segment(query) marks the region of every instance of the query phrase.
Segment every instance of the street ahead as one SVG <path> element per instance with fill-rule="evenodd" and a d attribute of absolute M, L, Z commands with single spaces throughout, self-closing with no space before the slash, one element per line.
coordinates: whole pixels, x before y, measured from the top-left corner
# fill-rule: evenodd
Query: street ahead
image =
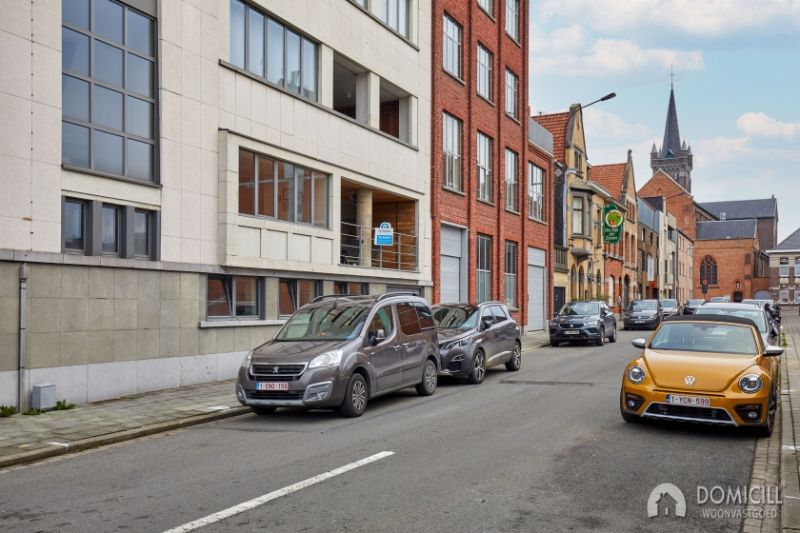
<path fill-rule="evenodd" d="M 490 371 L 484 384 L 477 386 L 446 380 L 432 397 L 420 398 L 411 390 L 373 401 L 362 418 L 344 419 L 331 412 L 280 411 L 272 417 L 247 415 L 0 473 L 0 528 L 4 531 L 162 531 L 177 527 L 349 464 L 352 469 L 279 497 L 206 526 L 198 531 L 545 531 L 590 530 L 618 531 L 739 530 L 742 519 L 703 518 L 695 502 L 697 486 L 738 486 L 748 484 L 756 439 L 736 432 L 681 426 L 625 424 L 619 416 L 618 397 L 622 370 L 635 351 L 629 341 L 642 333 L 621 332 L 617 344 L 545 348 L 524 354 L 521 372 Z M 674 483 L 687 495 L 687 518 L 647 518 L 647 500 L 653 487 L 666 482 Z M 361 466 L 350 464 L 385 451 L 393 452 Z"/>

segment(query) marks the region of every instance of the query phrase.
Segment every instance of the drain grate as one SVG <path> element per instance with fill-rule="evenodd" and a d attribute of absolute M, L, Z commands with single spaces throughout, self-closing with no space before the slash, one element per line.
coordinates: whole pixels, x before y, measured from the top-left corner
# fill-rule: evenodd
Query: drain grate
<path fill-rule="evenodd" d="M 505 384 L 539 385 L 552 386 L 587 386 L 591 387 L 596 384 L 589 382 L 565 381 L 541 381 L 519 380 L 501 380 L 500 383 Z"/>

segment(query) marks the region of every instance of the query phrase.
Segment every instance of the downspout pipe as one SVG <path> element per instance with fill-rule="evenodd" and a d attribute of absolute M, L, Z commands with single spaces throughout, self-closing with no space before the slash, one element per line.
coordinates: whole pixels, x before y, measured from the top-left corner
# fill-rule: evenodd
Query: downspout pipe
<path fill-rule="evenodd" d="M 27 318 L 27 286 L 29 274 L 29 268 L 27 263 L 22 263 L 19 269 L 19 349 L 18 376 L 18 412 L 25 412 L 27 405 L 27 387 L 25 386 L 26 376 L 26 340 Z"/>

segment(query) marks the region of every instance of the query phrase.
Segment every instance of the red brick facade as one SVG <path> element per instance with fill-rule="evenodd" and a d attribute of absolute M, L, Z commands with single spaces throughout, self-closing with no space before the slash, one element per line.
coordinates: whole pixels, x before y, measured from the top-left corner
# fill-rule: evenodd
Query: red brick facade
<path fill-rule="evenodd" d="M 757 239 L 699 240 L 695 242 L 695 261 L 694 276 L 695 284 L 694 295 L 708 299 L 715 296 L 729 296 L 732 301 L 751 298 L 758 290 L 769 290 L 769 277 L 757 278 L 753 276 L 754 262 L 759 253 L 759 245 Z M 700 266 L 706 257 L 711 257 L 716 264 L 717 272 L 717 283 L 709 282 L 707 294 L 702 295 L 701 285 Z M 741 293 L 741 298 L 737 298 L 737 292 Z"/>
<path fill-rule="evenodd" d="M 433 302 L 441 301 L 441 233 L 442 223 L 467 228 L 468 267 L 466 271 L 468 301 L 476 302 L 476 239 L 479 233 L 492 237 L 490 299 L 504 300 L 504 258 L 505 240 L 517 243 L 517 286 L 515 318 L 524 324 L 527 310 L 527 246 L 533 246 L 547 251 L 547 272 L 550 272 L 550 226 L 528 219 L 527 185 L 529 160 L 545 170 L 544 195 L 546 199 L 550 193 L 552 163 L 548 156 L 529 145 L 527 132 L 528 50 L 528 1 L 519 1 L 519 42 L 515 42 L 505 31 L 505 2 L 493 2 L 494 13 L 490 16 L 479 7 L 476 1 L 450 0 L 433 0 L 432 46 L 433 52 L 432 77 L 432 144 L 431 193 L 433 280 Z M 452 191 L 444 187 L 443 113 L 447 113 L 461 121 L 461 156 L 460 163 L 463 191 Z M 446 14 L 461 27 L 461 62 L 462 80 L 453 76 L 443 68 L 443 19 Z M 477 156 L 477 131 L 492 138 L 492 203 L 478 201 Z M 477 94 L 477 48 L 479 43 L 492 53 L 491 102 Z M 506 210 L 505 157 L 506 147 L 517 154 L 518 212 Z M 505 114 L 505 77 L 506 67 L 518 77 L 517 120 Z M 550 212 L 544 215 L 549 221 Z"/>

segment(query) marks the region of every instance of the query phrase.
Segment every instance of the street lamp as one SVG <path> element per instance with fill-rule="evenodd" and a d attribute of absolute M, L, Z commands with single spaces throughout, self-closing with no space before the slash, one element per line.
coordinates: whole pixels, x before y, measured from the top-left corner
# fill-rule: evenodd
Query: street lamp
<path fill-rule="evenodd" d="M 579 103 L 571 107 L 570 112 L 570 117 L 580 109 L 581 110 L 591 106 L 597 103 L 607 101 L 616 97 L 617 96 L 615 92 L 611 92 L 602 97 L 587 104 L 583 105 Z"/>

